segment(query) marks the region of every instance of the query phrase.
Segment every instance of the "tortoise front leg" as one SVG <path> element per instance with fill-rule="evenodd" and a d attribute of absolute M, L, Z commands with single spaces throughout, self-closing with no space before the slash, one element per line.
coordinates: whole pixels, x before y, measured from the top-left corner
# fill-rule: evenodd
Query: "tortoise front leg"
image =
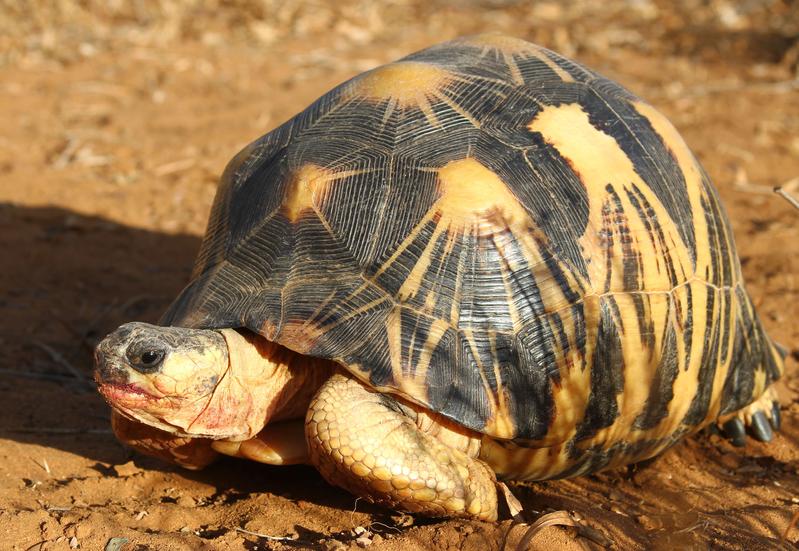
<path fill-rule="evenodd" d="M 171 463 L 174 463 L 191 470 L 199 470 L 210 464 L 218 457 L 218 453 L 212 449 L 213 440 L 180 436 L 166 432 L 137 421 L 131 420 L 112 409 L 111 422 L 112 428 L 117 438 L 123 443 L 144 454 L 156 457 Z"/>
<path fill-rule="evenodd" d="M 312 401 L 306 419 L 306 435 L 311 463 L 316 466 L 326 480 L 370 501 L 396 509 L 436 517 L 462 517 L 492 520 L 497 519 L 497 499 L 495 474 L 487 465 L 420 429 L 392 398 L 373 391 L 355 380 L 336 373 L 323 385 Z M 440 425 L 435 429 L 452 437 L 452 430 L 442 430 Z"/>
<path fill-rule="evenodd" d="M 308 454 L 306 441 L 304 435 L 304 422 L 300 420 L 291 420 L 266 425 L 259 434 L 249 440 L 241 441 L 233 441 L 219 440 L 212 443 L 213 450 L 226 455 L 247 459 L 271 465 L 291 465 L 308 463 Z"/>

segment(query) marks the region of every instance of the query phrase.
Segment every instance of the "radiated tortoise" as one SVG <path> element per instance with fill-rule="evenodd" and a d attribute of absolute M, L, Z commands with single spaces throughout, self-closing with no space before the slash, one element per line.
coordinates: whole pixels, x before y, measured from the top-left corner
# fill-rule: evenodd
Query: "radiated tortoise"
<path fill-rule="evenodd" d="M 727 420 L 726 429 L 741 444 L 745 421 L 754 435 L 766 441 L 780 421 L 770 386 L 784 368 L 781 350 L 767 337 L 744 287 L 730 225 L 710 180 L 671 124 L 655 109 L 615 83 L 570 60 L 531 43 L 498 35 L 479 35 L 437 45 L 358 76 L 327 93 L 295 117 L 245 148 L 231 161 L 221 179 L 205 237 L 189 283 L 156 326 L 140 323 L 123 324 L 96 348 L 96 380 L 113 409 L 116 434 L 133 447 L 192 468 L 204 467 L 220 452 L 273 464 L 310 463 L 330 482 L 379 504 L 424 515 L 497 518 L 496 480 L 570 477 L 649 458 L 705 425 Z"/>

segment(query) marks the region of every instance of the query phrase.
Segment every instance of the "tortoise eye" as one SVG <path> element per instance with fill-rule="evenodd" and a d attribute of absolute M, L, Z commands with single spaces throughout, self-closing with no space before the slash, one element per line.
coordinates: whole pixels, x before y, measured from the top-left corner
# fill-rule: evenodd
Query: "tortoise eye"
<path fill-rule="evenodd" d="M 152 367 L 160 363 L 163 358 L 163 351 L 147 351 L 142 354 L 141 359 L 141 364 L 147 367 Z"/>
<path fill-rule="evenodd" d="M 166 355 L 166 351 L 153 343 L 148 343 L 143 346 L 139 345 L 134 345 L 129 348 L 127 352 L 128 360 L 132 368 L 142 373 L 152 373 L 158 370 Z"/>

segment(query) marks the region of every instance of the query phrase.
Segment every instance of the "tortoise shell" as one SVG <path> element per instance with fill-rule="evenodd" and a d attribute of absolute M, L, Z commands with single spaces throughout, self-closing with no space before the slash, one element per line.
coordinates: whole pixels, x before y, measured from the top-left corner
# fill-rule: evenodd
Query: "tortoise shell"
<path fill-rule="evenodd" d="M 572 61 L 527 42 L 496 35 L 480 35 L 434 46 L 356 77 L 330 91 L 297 116 L 240 151 L 224 172 L 192 279 L 161 320 L 166 324 L 203 328 L 243 327 L 302 354 L 331 359 L 377 390 L 399 395 L 485 435 L 540 446 L 568 442 L 671 439 L 751 402 L 779 375 L 782 358 L 763 330 L 744 288 L 729 222 L 710 181 L 673 126 L 653 108 L 617 84 Z"/>

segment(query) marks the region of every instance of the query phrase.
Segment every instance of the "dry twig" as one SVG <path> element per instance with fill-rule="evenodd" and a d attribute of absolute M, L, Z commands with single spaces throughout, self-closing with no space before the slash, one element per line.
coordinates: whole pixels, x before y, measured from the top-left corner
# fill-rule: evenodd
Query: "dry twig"
<path fill-rule="evenodd" d="M 58 382 L 74 382 L 74 377 L 66 375 L 51 373 L 25 372 L 25 371 L 0 368 L 0 375 L 12 377 L 28 378 L 53 381 Z"/>
<path fill-rule="evenodd" d="M 54 362 L 67 370 L 75 378 L 88 386 L 92 386 L 89 383 L 85 374 L 70 363 L 59 353 L 54 349 L 45 343 L 38 341 L 32 341 L 32 344 L 37 347 L 46 352 Z"/>
<path fill-rule="evenodd" d="M 785 530 L 781 536 L 781 541 L 787 541 L 788 536 L 792 528 L 796 525 L 799 520 L 799 510 L 794 512 L 794 513 Z"/>
<path fill-rule="evenodd" d="M 795 208 L 799 210 L 799 200 L 798 200 L 783 189 L 783 185 L 778 187 L 775 187 L 773 191 L 785 199 Z M 798 178 L 791 181 L 791 182 L 795 181 L 799 181 L 799 178 Z"/>
<path fill-rule="evenodd" d="M 575 514 L 562 510 L 546 514 L 540 517 L 531 525 L 527 529 L 519 542 L 515 547 L 516 551 L 522 551 L 527 549 L 533 538 L 544 528 L 550 526 L 568 526 L 579 527 L 578 519 Z M 509 536 L 514 527 L 518 525 L 527 525 L 523 522 L 514 521 L 505 534 L 500 549 L 506 549 Z"/>
<path fill-rule="evenodd" d="M 236 526 L 235 530 L 241 533 L 269 540 L 270 541 L 296 541 L 298 538 L 298 536 L 273 536 L 256 532 L 250 531 Z"/>

